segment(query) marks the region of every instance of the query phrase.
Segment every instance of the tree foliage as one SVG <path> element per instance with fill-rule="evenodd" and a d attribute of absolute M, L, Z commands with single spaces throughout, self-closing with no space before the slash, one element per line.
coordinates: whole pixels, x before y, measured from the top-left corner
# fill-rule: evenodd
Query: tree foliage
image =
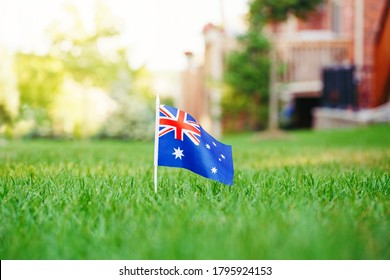
<path fill-rule="evenodd" d="M 13 56 L 0 46 L 0 104 L 0 131 L 12 123 L 18 112 L 19 96 L 17 89 L 17 84 L 15 72 L 13 68 Z"/>
<path fill-rule="evenodd" d="M 154 122 L 154 113 L 140 97 L 135 95 L 130 96 L 121 94 L 118 94 L 115 98 L 118 102 L 118 107 L 105 122 L 99 135 L 100 137 L 105 138 L 127 139 L 134 140 L 149 140 L 153 138 Z"/>
<path fill-rule="evenodd" d="M 323 0 L 259 0 L 252 0 L 250 3 L 249 16 L 249 20 L 251 25 L 257 28 L 261 28 L 265 23 L 270 22 L 282 22 L 286 20 L 289 14 L 295 15 L 297 18 L 305 19 Z"/>
<path fill-rule="evenodd" d="M 20 100 L 21 104 L 27 105 L 33 108 L 47 108 L 59 93 L 63 82 L 64 74 L 64 70 L 62 62 L 56 58 L 48 55 L 42 56 L 34 54 L 28 54 L 18 53 L 16 56 L 16 69 L 18 80 L 18 87 L 20 95 Z"/>
<path fill-rule="evenodd" d="M 268 79 L 267 74 L 265 74 L 269 67 L 268 53 L 270 48 L 269 41 L 262 35 L 256 32 L 250 31 L 238 39 L 240 43 L 243 47 L 243 49 L 237 51 L 233 51 L 229 56 L 227 62 L 227 70 L 225 77 L 226 82 L 233 86 L 237 92 L 247 95 L 258 95 L 263 98 L 267 98 L 268 84 Z"/>
<path fill-rule="evenodd" d="M 51 120 L 49 114 L 50 107 L 54 100 L 61 94 L 61 90 L 64 79 L 64 72 L 63 63 L 58 58 L 48 55 L 41 55 L 21 53 L 17 53 L 15 59 L 16 73 L 18 81 L 17 83 L 20 99 L 19 115 L 17 119 L 22 121 L 33 122 L 30 126 L 28 133 L 32 136 L 49 136 L 51 133 Z M 16 130 L 11 134 L 15 135 L 24 134 L 18 131 L 18 126 L 15 122 L 13 130 Z"/>
<path fill-rule="evenodd" d="M 110 131 L 110 136 L 121 138 L 132 138 L 132 132 L 139 127 L 139 120 L 132 115 L 140 113 L 133 108 L 141 108 L 141 103 L 151 96 L 150 83 L 147 82 L 147 71 L 143 68 L 132 70 L 129 64 L 127 50 L 120 45 L 118 40 L 120 32 L 115 20 L 102 2 L 96 1 L 94 19 L 88 26 L 75 6 L 69 6 L 66 20 L 62 19 L 52 23 L 48 29 L 50 40 L 49 52 L 44 55 L 18 53 L 15 61 L 20 97 L 20 113 L 19 117 L 20 121 L 29 120 L 33 125 L 28 134 L 35 136 L 62 136 L 87 137 L 97 133 L 96 123 L 102 124 L 104 120 L 111 112 L 111 105 L 107 103 L 105 108 L 100 108 L 101 104 L 89 100 L 103 102 L 98 96 L 92 97 L 90 92 L 102 92 L 110 101 L 114 100 L 119 104 L 113 118 L 109 118 L 111 126 L 117 120 L 119 129 Z M 151 111 L 145 106 L 141 109 L 147 114 Z M 137 99 L 137 104 L 131 101 Z M 138 97 L 132 99 L 133 94 Z M 60 101 L 67 101 L 66 105 Z M 3 110 L 0 105 L 0 112 Z"/>
<path fill-rule="evenodd" d="M 265 119 L 264 110 L 264 106 L 267 102 L 268 98 L 268 91 L 269 81 L 268 77 L 269 67 L 269 61 L 268 54 L 270 45 L 265 36 L 258 32 L 250 31 L 238 39 L 242 49 L 229 53 L 227 60 L 225 75 L 225 81 L 232 90 L 224 99 L 223 104 L 225 115 L 237 114 L 245 118 L 250 123 L 249 127 L 242 127 L 252 129 L 262 127 Z"/>
<path fill-rule="evenodd" d="M 63 61 L 65 70 L 70 77 L 75 81 L 88 86 L 95 86 L 108 89 L 123 71 L 130 75 L 130 69 L 127 62 L 127 54 L 125 49 L 114 47 L 112 43 L 120 33 L 118 28 L 105 6 L 97 1 L 96 11 L 93 24 L 93 30 L 88 30 L 83 22 L 78 10 L 73 7 L 68 7 L 69 14 L 73 19 L 71 27 L 62 27 L 60 22 L 54 23 L 51 29 L 51 36 L 52 44 L 50 52 L 53 56 L 57 57 Z"/>

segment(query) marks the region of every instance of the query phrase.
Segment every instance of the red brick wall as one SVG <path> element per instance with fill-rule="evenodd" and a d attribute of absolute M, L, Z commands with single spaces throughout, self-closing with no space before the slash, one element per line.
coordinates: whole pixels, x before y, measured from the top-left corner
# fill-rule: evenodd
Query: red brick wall
<path fill-rule="evenodd" d="M 375 53 L 376 37 L 380 28 L 381 19 L 385 6 L 387 0 L 364 0 L 364 49 L 363 47 L 364 55 L 364 60 L 365 74 L 362 81 L 361 87 L 363 90 L 361 97 L 362 106 L 367 105 L 373 107 L 377 105 L 374 90 L 375 75 L 374 66 L 374 61 Z"/>
<path fill-rule="evenodd" d="M 388 101 L 390 97 L 390 2 L 388 2 L 385 7 L 385 9 L 380 22 L 380 29 L 375 39 L 374 64 L 374 70 L 375 74 L 374 79 L 374 93 L 371 105 L 374 106 L 378 106 Z"/>
<path fill-rule="evenodd" d="M 328 29 L 328 20 L 329 14 L 325 4 L 323 4 L 318 7 L 316 11 L 309 15 L 307 19 L 305 20 L 299 20 L 298 25 L 298 30 L 324 30 Z"/>
<path fill-rule="evenodd" d="M 381 17 L 384 10 L 385 6 L 387 0 L 364 0 L 365 5 L 364 6 L 364 64 L 369 65 L 373 65 L 374 55 L 375 39 L 379 30 Z"/>

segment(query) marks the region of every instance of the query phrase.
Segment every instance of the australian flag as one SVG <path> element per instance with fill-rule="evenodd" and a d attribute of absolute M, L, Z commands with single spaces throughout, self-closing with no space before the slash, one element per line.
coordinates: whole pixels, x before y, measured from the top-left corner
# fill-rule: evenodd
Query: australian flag
<path fill-rule="evenodd" d="M 160 105 L 159 110 L 158 152 L 158 166 L 164 166 L 184 168 L 210 179 L 229 185 L 233 184 L 234 171 L 232 153 L 232 149 L 230 145 L 226 145 L 216 140 L 201 127 L 191 115 L 179 109 L 165 105 Z"/>

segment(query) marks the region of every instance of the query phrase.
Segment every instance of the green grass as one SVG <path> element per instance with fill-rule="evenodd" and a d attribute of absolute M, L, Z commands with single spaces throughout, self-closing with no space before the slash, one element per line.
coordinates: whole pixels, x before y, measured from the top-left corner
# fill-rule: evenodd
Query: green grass
<path fill-rule="evenodd" d="M 281 139 L 265 140 L 255 135 L 243 135 L 227 137 L 223 141 L 233 146 L 236 173 L 234 186 L 230 187 L 205 179 L 188 171 L 163 167 L 159 168 L 159 193 L 154 195 L 152 176 L 153 172 L 153 143 L 124 142 L 20 141 L 0 143 L 0 259 L 390 259 L 390 126 L 377 126 L 342 131 L 294 132 Z"/>

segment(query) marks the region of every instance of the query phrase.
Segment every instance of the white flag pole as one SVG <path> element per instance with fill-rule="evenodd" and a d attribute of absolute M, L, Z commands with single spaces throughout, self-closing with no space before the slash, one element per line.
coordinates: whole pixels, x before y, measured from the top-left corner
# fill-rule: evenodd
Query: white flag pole
<path fill-rule="evenodd" d="M 154 153 L 154 189 L 156 194 L 157 192 L 157 188 L 158 182 L 157 177 L 158 159 L 158 155 L 159 147 L 158 143 L 159 121 L 159 114 L 160 100 L 159 95 L 157 92 L 156 101 L 156 110 L 155 115 L 156 113 L 155 120 L 155 134 Z"/>

